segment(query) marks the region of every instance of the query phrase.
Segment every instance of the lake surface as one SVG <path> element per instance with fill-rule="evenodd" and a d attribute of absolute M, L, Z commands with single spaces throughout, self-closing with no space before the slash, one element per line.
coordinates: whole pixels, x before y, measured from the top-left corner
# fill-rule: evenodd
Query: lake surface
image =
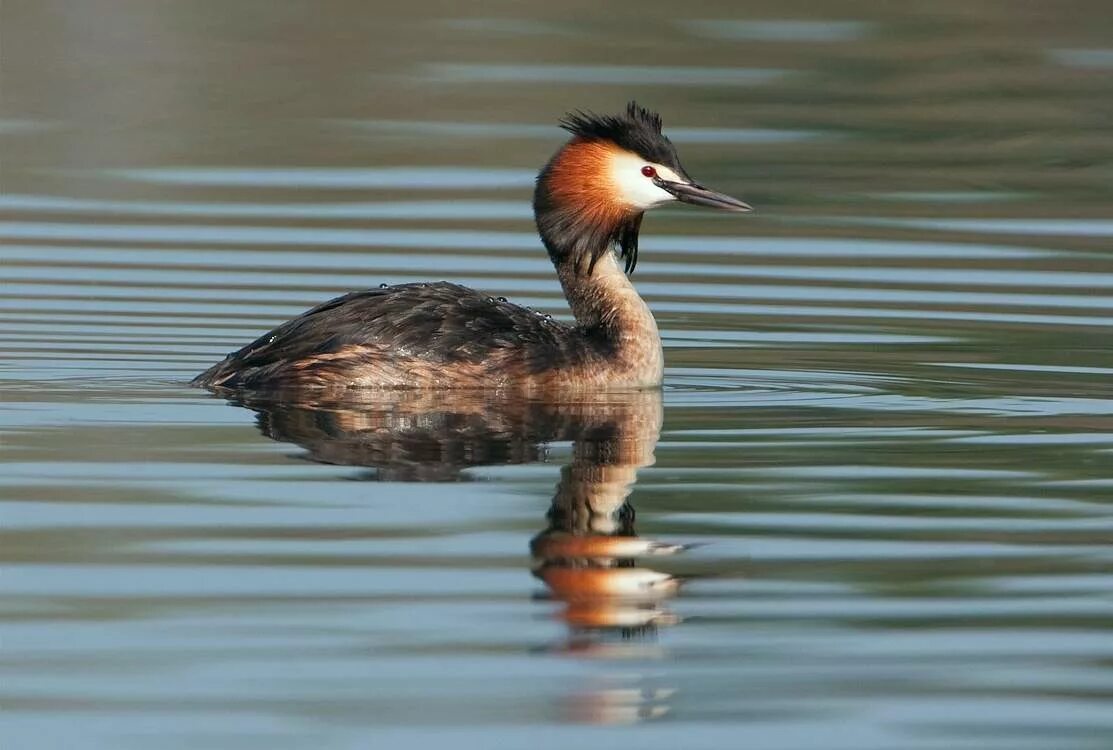
<path fill-rule="evenodd" d="M 1113 14 L 1108 3 L 699 3 L 494 3 L 479 11 L 452 4 L 78 2 L 5 2 L 0 13 L 0 387 L 1 735 L 4 748 L 576 748 L 1093 749 L 1113 747 Z M 566 317 L 560 290 L 533 230 L 528 202 L 534 173 L 563 139 L 554 122 L 571 108 L 617 111 L 632 97 L 659 111 L 695 178 L 756 205 L 753 217 L 670 207 L 646 218 L 635 281 L 659 318 L 668 360 L 663 391 L 562 400 L 443 394 L 366 394 L 343 401 L 225 400 L 186 386 L 192 375 L 270 327 L 335 294 L 380 284 L 448 278 Z"/>

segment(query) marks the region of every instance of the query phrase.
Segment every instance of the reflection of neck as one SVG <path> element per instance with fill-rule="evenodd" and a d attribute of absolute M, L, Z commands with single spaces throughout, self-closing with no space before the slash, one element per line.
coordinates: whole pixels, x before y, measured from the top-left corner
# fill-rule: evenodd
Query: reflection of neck
<path fill-rule="evenodd" d="M 621 526 L 621 512 L 636 480 L 636 467 L 628 465 L 610 466 L 573 464 L 562 468 L 560 483 L 553 501 L 553 507 L 562 509 L 564 518 L 561 530 L 576 534 L 596 534 L 609 535 L 617 533 Z"/>
<path fill-rule="evenodd" d="M 563 531 L 580 534 L 614 534 L 622 523 L 621 512 L 637 478 L 637 469 L 654 463 L 654 450 L 659 436 L 661 417 L 659 396 L 651 391 L 638 394 L 638 409 L 617 414 L 611 428 L 617 431 L 609 435 L 593 435 L 588 431 L 578 437 L 574 443 L 572 461 L 561 470 L 561 478 L 552 504 L 564 518 Z"/>

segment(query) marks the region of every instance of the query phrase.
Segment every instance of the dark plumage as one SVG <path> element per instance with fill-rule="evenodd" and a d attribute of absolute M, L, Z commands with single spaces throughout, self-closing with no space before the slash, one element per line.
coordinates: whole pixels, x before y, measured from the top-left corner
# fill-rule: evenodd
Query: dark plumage
<path fill-rule="evenodd" d="M 574 135 L 540 171 L 534 197 L 536 223 L 577 323 L 564 325 L 527 309 L 448 282 L 399 285 L 349 294 L 325 303 L 284 324 L 232 354 L 192 380 L 195 385 L 226 390 L 373 387 L 396 388 L 481 388 L 514 386 L 525 390 L 567 387 L 586 389 L 659 386 L 664 358 L 655 319 L 612 257 L 616 247 L 629 274 L 637 264 L 639 231 L 644 210 L 675 200 L 731 210 L 749 210 L 745 204 L 697 185 L 685 174 L 672 143 L 661 132 L 661 118 L 631 101 L 624 114 L 606 117 L 577 111 L 560 123 Z"/>
<path fill-rule="evenodd" d="M 335 384 L 359 367 L 373 368 L 395 386 L 407 386 L 406 378 L 423 373 L 431 379 L 442 369 L 466 366 L 476 386 L 499 385 L 510 372 L 489 372 L 488 364 L 512 362 L 518 373 L 535 373 L 555 365 L 566 367 L 586 360 L 595 352 L 594 337 L 539 313 L 456 284 L 441 282 L 404 284 L 351 293 L 326 302 L 289 321 L 230 355 L 194 379 L 193 384 L 209 387 L 250 388 Z M 352 377 L 350 385 L 359 385 L 360 377 Z M 448 369 L 445 384 L 452 379 Z"/>

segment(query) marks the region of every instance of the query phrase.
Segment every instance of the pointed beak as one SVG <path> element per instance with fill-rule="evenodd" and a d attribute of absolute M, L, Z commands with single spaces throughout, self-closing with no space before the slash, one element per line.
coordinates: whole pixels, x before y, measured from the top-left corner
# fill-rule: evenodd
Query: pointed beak
<path fill-rule="evenodd" d="M 681 202 L 735 212 L 748 212 L 753 210 L 751 206 L 735 198 L 707 189 L 699 184 L 667 181 L 658 178 L 654 181 L 657 186 L 675 196 Z"/>

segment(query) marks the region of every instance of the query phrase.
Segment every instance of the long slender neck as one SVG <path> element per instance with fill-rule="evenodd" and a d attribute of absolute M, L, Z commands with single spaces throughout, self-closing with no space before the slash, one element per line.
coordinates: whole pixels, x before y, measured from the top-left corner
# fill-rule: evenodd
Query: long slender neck
<path fill-rule="evenodd" d="M 613 381 L 630 385 L 653 386 L 660 384 L 663 371 L 663 353 L 657 324 L 651 312 L 621 268 L 615 254 L 608 248 L 589 271 L 587 263 L 563 262 L 554 259 L 558 276 L 569 304 L 580 328 L 601 357 L 601 365 L 614 372 Z"/>
<path fill-rule="evenodd" d="M 586 264 L 570 260 L 556 263 L 557 275 L 577 323 L 583 328 L 596 329 L 609 337 L 637 336 L 659 341 L 658 328 L 651 312 L 619 265 L 615 254 L 608 249 L 589 272 Z"/>

